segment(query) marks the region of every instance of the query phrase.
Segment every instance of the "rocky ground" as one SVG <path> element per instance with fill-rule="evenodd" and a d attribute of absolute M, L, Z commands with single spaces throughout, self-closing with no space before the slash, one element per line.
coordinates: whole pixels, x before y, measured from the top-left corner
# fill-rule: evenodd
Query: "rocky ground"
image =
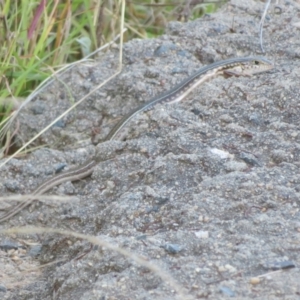
<path fill-rule="evenodd" d="M 120 247 L 167 273 L 165 277 L 114 251 L 75 237 L 50 233 L 1 235 L 0 244 L 0 299 L 179 299 L 178 288 L 184 294 L 181 299 L 226 299 L 230 297 L 241 299 L 300 299 L 300 173 L 300 124 L 299 83 L 300 71 L 299 24 L 300 6 L 299 1 L 281 1 L 270 6 L 264 26 L 263 40 L 266 53 L 261 53 L 258 32 L 260 18 L 265 4 L 260 1 L 231 0 L 217 13 L 189 23 L 170 22 L 164 35 L 157 39 L 147 40 L 134 40 L 124 45 L 123 72 L 91 96 L 81 105 L 57 123 L 31 146 L 47 145 L 20 159 L 13 159 L 1 170 L 0 195 L 28 194 L 43 181 L 62 169 L 82 164 L 94 154 L 101 160 L 91 177 L 75 182 L 65 183 L 46 193 L 53 195 L 72 195 L 76 200 L 59 203 L 53 199 L 35 203 L 8 221 L 0 224 L 0 230 L 27 225 L 67 230 L 93 236 Z M 27 141 L 71 105 L 116 71 L 118 66 L 118 49 L 114 47 L 95 62 L 82 64 L 60 78 L 29 104 L 19 117 L 19 141 Z M 169 89 L 205 65 L 228 58 L 254 55 L 267 57 L 275 63 L 274 70 L 251 77 L 219 77 L 197 89 L 182 102 L 172 105 L 157 105 L 154 109 L 136 116 L 124 129 L 118 140 L 100 143 L 118 119 L 143 102 Z M 2 203 L 3 208 L 16 204 Z"/>

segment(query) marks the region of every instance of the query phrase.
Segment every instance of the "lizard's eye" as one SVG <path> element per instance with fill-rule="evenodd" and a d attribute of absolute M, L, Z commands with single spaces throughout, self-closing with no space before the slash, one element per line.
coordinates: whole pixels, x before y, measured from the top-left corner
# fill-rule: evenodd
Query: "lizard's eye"
<path fill-rule="evenodd" d="M 260 62 L 256 60 L 254 63 L 255 65 L 259 65 L 260 63 Z"/>

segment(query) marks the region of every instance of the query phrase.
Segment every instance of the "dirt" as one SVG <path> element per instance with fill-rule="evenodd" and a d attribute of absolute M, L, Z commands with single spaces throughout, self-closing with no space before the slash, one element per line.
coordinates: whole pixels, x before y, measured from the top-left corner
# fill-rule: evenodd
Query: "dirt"
<path fill-rule="evenodd" d="M 112 250 L 95 245 L 84 239 L 52 233 L 0 235 L 0 299 L 180 299 L 177 289 L 181 288 L 182 299 L 300 299 L 299 265 L 300 261 L 300 133 L 299 77 L 300 73 L 299 22 L 300 8 L 299 1 L 281 1 L 270 6 L 264 26 L 263 41 L 266 53 L 261 53 L 258 32 L 260 18 L 265 4 L 260 1 L 237 1 L 229 1 L 219 12 L 188 23 L 171 22 L 164 35 L 153 40 L 133 40 L 123 46 L 124 59 L 122 72 L 73 111 L 53 126 L 32 145 L 41 147 L 22 158 L 12 160 L 1 170 L 0 195 L 27 194 L 55 173 L 81 164 L 96 153 L 100 161 L 91 176 L 80 181 L 63 183 L 46 194 L 73 196 L 73 201 L 59 202 L 54 198 L 34 203 L 17 215 L 0 225 L 0 230 L 28 225 L 45 228 L 61 229 L 96 237 L 126 250 L 167 273 L 167 278 Z M 19 115 L 19 142 L 30 139 L 64 110 L 114 73 L 118 66 L 118 48 L 114 47 L 95 61 L 76 66 L 34 99 Z M 157 105 L 152 110 L 137 115 L 122 131 L 118 140 L 101 142 L 118 119 L 140 104 L 177 84 L 203 66 L 219 60 L 243 56 L 264 56 L 275 62 L 275 69 L 252 77 L 219 77 L 201 86 L 183 101 L 173 105 Z M 17 204 L 3 203 L 3 207 Z M 175 281 L 175 288 L 170 281 L 172 277 Z"/>

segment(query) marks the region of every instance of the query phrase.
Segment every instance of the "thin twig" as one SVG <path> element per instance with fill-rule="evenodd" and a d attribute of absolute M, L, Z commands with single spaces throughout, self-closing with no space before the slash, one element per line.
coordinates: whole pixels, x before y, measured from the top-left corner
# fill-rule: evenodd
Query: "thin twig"
<path fill-rule="evenodd" d="M 269 6 L 271 2 L 271 0 L 268 0 L 265 7 L 261 20 L 259 25 L 260 27 L 260 45 L 262 53 L 265 53 L 263 46 L 263 27 L 265 19 Z"/>

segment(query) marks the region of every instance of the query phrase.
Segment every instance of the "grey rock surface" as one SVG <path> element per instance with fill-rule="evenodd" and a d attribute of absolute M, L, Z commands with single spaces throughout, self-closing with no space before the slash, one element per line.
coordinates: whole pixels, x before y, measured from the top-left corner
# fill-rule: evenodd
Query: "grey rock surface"
<path fill-rule="evenodd" d="M 271 5 L 264 26 L 264 46 L 266 54 L 260 52 L 258 33 L 259 21 L 265 5 L 262 1 L 231 0 L 218 13 L 187 23 L 171 22 L 161 38 L 149 40 L 133 40 L 124 45 L 124 63 L 122 73 L 95 93 L 38 139 L 36 145 L 48 144 L 49 147 L 35 151 L 22 160 L 13 159 L 1 172 L 0 190 L 2 195 L 28 194 L 63 164 L 68 167 L 79 165 L 96 153 L 103 161 L 99 163 L 91 177 L 52 189 L 48 194 L 75 195 L 79 201 L 58 203 L 35 203 L 8 221 L 0 225 L 0 229 L 28 225 L 69 230 L 95 236 L 123 248 L 161 268 L 175 280 L 185 293 L 184 299 L 300 299 L 300 293 L 300 173 L 300 128 L 299 79 L 300 73 L 299 22 L 300 6 L 298 1 L 279 1 L 278 7 Z M 0 270 L 4 270 L 1 284 L 6 287 L 3 299 L 175 299 L 179 296 L 168 282 L 146 268 L 111 250 L 91 245 L 87 241 L 57 234 L 13 235 L 17 242 L 43 244 L 39 257 L 30 257 L 23 248 L 10 253 L 1 250 Z M 112 49 L 95 63 L 78 66 L 61 78 L 68 86 L 68 91 L 60 82 L 56 82 L 29 104 L 20 117 L 20 140 L 28 140 L 48 124 L 74 101 L 78 100 L 116 71 L 118 59 L 117 49 Z M 118 140 L 101 143 L 118 118 L 145 101 L 177 84 L 204 65 L 233 56 L 265 56 L 277 64 L 274 70 L 248 78 L 218 78 L 200 87 L 183 101 L 173 105 L 158 105 L 148 112 L 137 115 L 123 130 Z M 27 270 L 35 265 L 35 271 L 27 272 L 24 280 L 22 270 Z M 273 264 L 286 267 L 274 269 Z M 38 265 L 50 264 L 40 269 Z"/>

